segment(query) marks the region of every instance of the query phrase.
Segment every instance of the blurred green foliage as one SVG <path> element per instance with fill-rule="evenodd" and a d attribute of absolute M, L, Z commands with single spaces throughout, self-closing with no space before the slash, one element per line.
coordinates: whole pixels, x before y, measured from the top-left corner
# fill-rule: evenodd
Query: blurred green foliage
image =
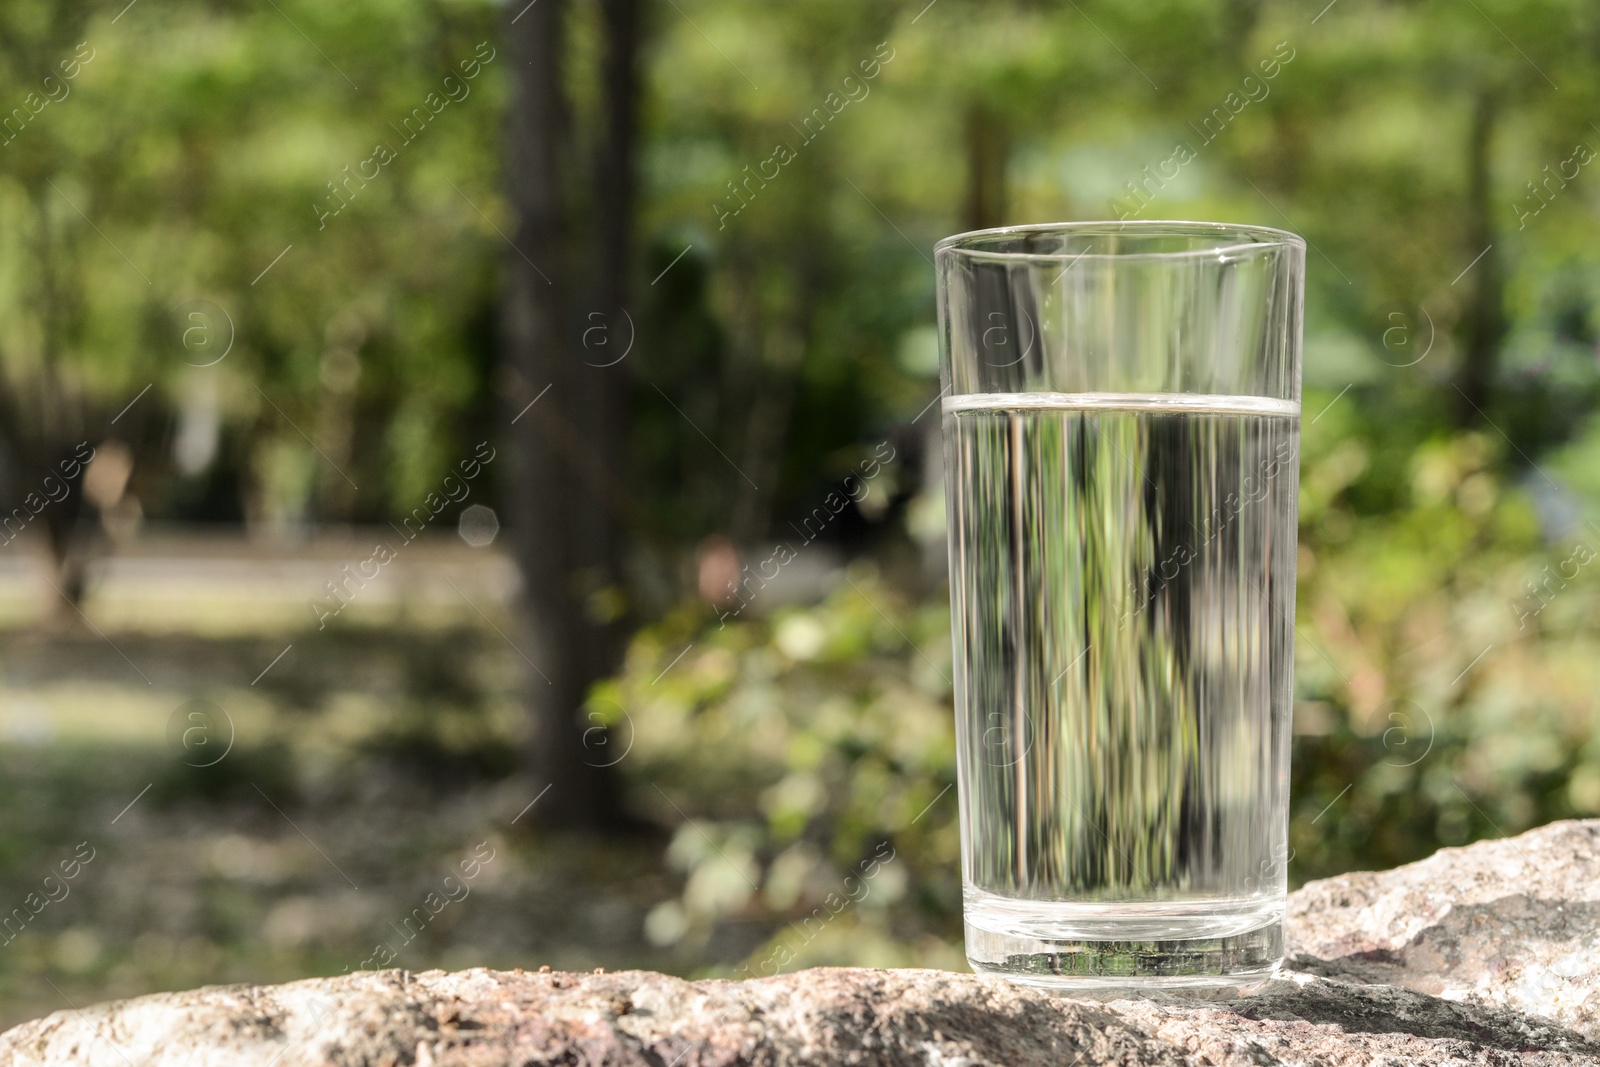
<path fill-rule="evenodd" d="M 1464 409 L 1452 384 L 1479 337 L 1499 355 L 1488 414 L 1530 455 L 1579 434 L 1595 395 L 1593 306 L 1600 292 L 1589 172 L 1569 162 L 1578 143 L 1598 143 L 1597 13 L 1568 0 L 1337 4 L 1323 11 L 1267 0 L 1162 0 L 1152 4 L 945 1 L 901 9 L 816 0 L 777 6 L 741 0 L 646 6 L 640 257 L 626 340 L 615 309 L 594 307 L 571 327 L 575 339 L 603 314 L 634 386 L 629 512 L 646 603 L 664 607 L 680 592 L 674 555 L 712 530 L 757 539 L 806 507 L 853 462 L 852 447 L 917 414 L 933 393 L 930 247 L 937 237 L 975 223 L 1115 216 L 1216 218 L 1294 227 L 1311 238 L 1307 383 L 1337 391 L 1349 383 L 1384 451 L 1401 456 Z M 134 482 L 147 513 L 160 519 L 235 518 L 276 525 L 383 519 L 412 508 L 497 406 L 493 364 L 497 261 L 510 253 L 498 149 L 507 73 L 501 52 L 409 143 L 402 123 L 487 40 L 497 47 L 501 9 L 483 0 L 362 0 L 333 9 L 297 0 L 259 7 L 222 0 L 98 10 L 47 0 L 19 0 L 0 13 L 0 103 L 29 115 L 28 93 L 60 92 L 0 147 L 0 367 L 7 392 L 44 427 L 98 429 L 148 383 L 156 385 L 116 428 L 142 446 Z M 572 6 L 569 51 L 577 155 L 597 152 L 599 17 L 592 2 Z M 191 470 L 172 457 L 185 429 L 219 419 L 217 455 Z M 397 152 L 373 180 L 349 180 L 382 142 Z M 1170 181 L 1161 167 L 1181 142 L 1196 154 Z M 68 83 L 59 75 L 82 41 L 94 55 Z M 1418 338 L 1404 353 L 1384 347 L 1398 323 Z M 234 347 L 215 367 L 196 367 L 228 337 Z M 1503 308 L 1504 324 L 1476 322 L 1474 308 Z"/>
<path fill-rule="evenodd" d="M 1290 875 L 1293 884 L 1354 869 L 1380 869 L 1419 859 L 1444 846 L 1507 835 L 1556 819 L 1600 815 L 1600 733 L 1591 703 L 1600 679 L 1600 586 L 1593 581 L 1600 539 L 1586 523 L 1546 546 L 1530 492 L 1498 475 L 1504 444 L 1481 432 L 1440 435 L 1417 448 L 1386 488 L 1400 503 L 1377 515 L 1358 512 L 1356 487 L 1370 474 L 1376 442 L 1353 429 L 1354 405 L 1308 429 L 1303 464 Z M 776 933 L 741 965 L 754 971 L 795 949 L 795 964 L 916 962 L 942 966 L 960 940 L 960 888 L 947 602 L 902 568 L 892 580 L 863 560 L 840 572 L 825 601 L 724 623 L 688 605 L 636 637 L 623 676 L 594 690 L 588 712 L 632 746 L 624 762 L 634 805 L 677 829 L 668 858 L 684 878 L 682 894 L 653 911 L 645 932 L 696 959 L 718 922 L 776 922 Z M 853 867 L 887 840 L 899 865 L 880 906 L 846 909 L 815 939 L 800 925 L 842 887 Z"/>
<path fill-rule="evenodd" d="M 678 825 L 667 858 L 685 877 L 682 897 L 660 903 L 646 920 L 646 935 L 697 959 L 718 923 L 731 917 L 768 923 L 810 913 L 832 893 L 846 896 L 845 879 L 888 842 L 894 858 L 878 871 L 857 907 L 840 913 L 827 932 L 797 947 L 800 965 L 842 958 L 884 964 L 960 960 L 949 944 L 959 937 L 960 869 L 955 808 L 948 613 L 944 604 L 911 602 L 865 562 L 840 573 L 835 591 L 817 606 L 787 609 L 755 622 L 706 622 L 702 608 L 684 607 L 639 636 L 630 650 L 626 674 L 595 689 L 588 708 L 630 752 L 617 765 L 627 772 L 635 805 Z M 789 927 L 779 927 L 774 946 L 795 940 Z"/>
<path fill-rule="evenodd" d="M 110 430 L 140 449 L 136 489 L 153 516 L 295 524 L 406 513 L 470 445 L 463 420 L 488 403 L 488 319 L 496 294 L 496 236 L 489 211 L 499 212 L 496 134 L 505 93 L 495 61 L 467 81 L 457 65 L 498 40 L 493 9 L 485 4 L 364 2 L 351 5 L 187 3 L 95 11 L 84 5 L 21 0 L 0 10 L 0 106 L 13 120 L 0 142 L 0 379 L 37 439 L 67 433 L 97 438 L 148 383 L 155 387 Z M 198 470 L 182 470 L 171 453 L 185 421 L 219 422 L 216 457 Z M 449 74 L 463 85 L 436 115 L 426 101 Z M 398 154 L 387 167 L 362 166 L 381 142 Z M 69 80 L 59 61 L 92 55 Z M 33 92 L 51 100 L 34 114 Z"/>
<path fill-rule="evenodd" d="M 693 960 L 727 918 L 771 924 L 808 914 L 887 840 L 896 851 L 862 899 L 801 945 L 800 960 L 948 961 L 960 931 L 943 595 L 904 565 L 938 517 L 937 486 L 905 493 L 839 529 L 875 532 L 878 566 L 843 569 L 827 600 L 719 624 L 691 603 L 686 557 L 708 533 L 754 544 L 813 507 L 870 446 L 914 419 L 936 393 L 930 249 L 937 237 L 977 224 L 1116 216 L 1219 219 L 1291 227 L 1310 239 L 1292 875 L 1382 866 L 1567 815 L 1600 813 L 1595 574 L 1577 558 L 1600 545 L 1600 421 L 1600 224 L 1594 167 L 1570 163 L 1600 139 L 1600 10 L 1573 0 L 1288 3 L 1284 0 L 951 0 L 890 6 L 829 1 L 681 0 L 648 5 L 635 348 L 619 368 L 633 380 L 631 509 L 639 603 L 665 617 L 638 635 L 622 677 L 599 688 L 589 710 L 636 746 L 620 765 L 636 807 L 676 829 L 668 855 L 684 887 L 650 914 L 648 933 Z M 115 425 L 139 450 L 133 484 L 149 515 L 170 520 L 241 519 L 271 528 L 384 519 L 414 507 L 497 409 L 493 309 L 509 232 L 498 147 L 508 76 L 502 52 L 371 180 L 341 184 L 427 100 L 514 12 L 485 0 L 74 3 L 9 0 L 0 11 L 0 207 L 0 384 L 30 434 L 79 440 L 153 386 Z M 580 155 L 595 152 L 600 19 L 592 2 L 572 5 L 570 77 Z M 186 467 L 177 445 L 212 420 L 215 456 Z M 1181 142 L 1195 153 L 1172 178 L 1160 169 Z M 800 936 L 784 925 L 751 961 Z"/>

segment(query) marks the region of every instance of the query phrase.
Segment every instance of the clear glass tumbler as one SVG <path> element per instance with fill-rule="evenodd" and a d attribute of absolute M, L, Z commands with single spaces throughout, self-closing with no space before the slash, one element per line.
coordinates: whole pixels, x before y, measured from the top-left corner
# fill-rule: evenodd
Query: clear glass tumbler
<path fill-rule="evenodd" d="M 1250 985 L 1272 975 L 1282 962 L 1291 707 L 1304 241 L 1288 231 L 1180 221 L 1025 226 L 955 235 L 936 246 L 967 956 L 975 970 L 1055 988 Z"/>

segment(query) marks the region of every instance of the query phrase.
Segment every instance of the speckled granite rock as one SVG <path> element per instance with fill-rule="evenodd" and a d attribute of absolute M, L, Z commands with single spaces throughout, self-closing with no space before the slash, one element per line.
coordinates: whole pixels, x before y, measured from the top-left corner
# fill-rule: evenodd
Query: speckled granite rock
<path fill-rule="evenodd" d="M 45 1067 L 381 1067 L 528 1067 L 546 1064 L 657 1067 L 878 1064 L 962 1067 L 1333 1064 L 1337 1065 L 1600 1064 L 1595 964 L 1600 953 L 1600 821 L 1552 825 L 1514 840 L 1449 851 L 1393 872 L 1347 876 L 1309 885 L 1290 900 L 1294 970 L 1253 996 L 1217 1001 L 1171 997 L 1106 1001 L 1068 1000 L 967 975 L 921 970 L 820 969 L 751 982 L 688 982 L 652 973 L 378 972 L 265 987 L 234 986 L 152 996 L 48 1016 L 0 1035 L 0 1063 Z"/>
<path fill-rule="evenodd" d="M 1288 949 L 1295 969 L 1356 982 L 1398 985 L 1449 1000 L 1471 1000 L 1545 1018 L 1600 1041 L 1600 820 L 1558 822 L 1513 838 L 1442 851 L 1423 861 L 1387 872 L 1353 874 L 1311 883 L 1289 898 Z"/>

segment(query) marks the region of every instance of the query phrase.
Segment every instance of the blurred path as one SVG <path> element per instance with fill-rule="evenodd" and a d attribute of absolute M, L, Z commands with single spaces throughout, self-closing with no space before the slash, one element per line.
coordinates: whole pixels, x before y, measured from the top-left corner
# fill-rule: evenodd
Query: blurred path
<path fill-rule="evenodd" d="M 325 583 L 343 583 L 349 604 L 339 621 L 447 623 L 478 616 L 475 607 L 495 616 L 503 613 L 519 587 L 515 565 L 498 547 L 472 548 L 453 533 L 425 535 L 409 543 L 388 527 L 325 533 L 299 543 L 254 540 L 237 533 L 184 530 L 151 530 L 93 565 L 84 610 L 97 625 L 120 629 L 242 634 L 316 627 L 318 615 L 308 604 L 314 599 L 333 606 Z M 48 620 L 57 614 L 59 596 L 51 586 L 48 556 L 42 538 L 24 538 L 0 547 L 0 627 L 17 627 Z M 371 560 L 379 543 L 391 547 L 395 558 L 381 566 Z M 377 574 L 364 582 L 346 579 L 346 566 L 354 574 Z"/>

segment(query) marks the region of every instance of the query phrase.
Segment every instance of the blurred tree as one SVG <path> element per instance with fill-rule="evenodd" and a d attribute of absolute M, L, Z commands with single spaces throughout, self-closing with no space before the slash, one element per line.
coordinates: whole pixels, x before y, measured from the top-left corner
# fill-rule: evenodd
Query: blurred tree
<path fill-rule="evenodd" d="M 516 550 L 524 579 L 525 627 L 541 662 L 527 685 L 533 720 L 531 765 L 551 786 L 539 816 L 549 823 L 568 827 L 615 821 L 615 792 L 605 787 L 604 754 L 578 716 L 589 686 L 615 667 L 621 639 L 624 495 L 626 364 L 619 354 L 634 343 L 625 305 L 631 268 L 638 8 L 634 0 L 607 0 L 604 10 L 604 136 L 588 173 L 574 148 L 566 83 L 567 10 L 560 0 L 548 0 L 517 15 L 508 28 L 517 57 L 507 143 L 509 198 L 519 219 L 513 247 L 505 259 L 505 347 L 513 428 L 514 478 L 509 488 Z M 588 283 L 585 235 L 595 229 L 600 239 L 598 284 Z M 579 189 L 590 174 L 599 193 L 592 228 Z M 579 312 L 596 293 L 602 306 L 579 319 Z"/>
<path fill-rule="evenodd" d="M 1010 150 L 1006 117 L 975 102 L 969 105 L 966 117 L 967 197 L 963 220 L 964 229 L 975 230 L 999 226 L 1006 215 L 1007 162 Z"/>
<path fill-rule="evenodd" d="M 62 172 L 70 151 L 49 129 L 58 111 L 71 96 L 78 76 L 97 54 L 83 36 L 89 12 L 71 4 L 17 3 L 0 10 L 0 79 L 7 91 L 0 120 L 0 159 L 11 188 L 0 188 L 0 223 L 13 239 L 12 263 L 29 262 L 33 269 L 11 271 L 0 336 L 0 435 L 11 463 L 8 504 L 0 515 L 0 538 L 8 543 L 39 518 L 55 569 L 50 582 L 66 601 L 58 607 L 69 616 L 84 593 L 86 560 L 78 533 L 84 496 L 70 473 L 82 471 L 80 446 L 100 444 L 121 401 L 106 388 L 105 363 L 84 350 L 91 307 L 91 278 L 103 246 L 85 246 L 90 217 L 118 203 L 120 174 L 104 170 L 83 182 L 70 182 Z M 111 281 L 122 294 L 128 292 L 127 278 Z"/>
<path fill-rule="evenodd" d="M 1462 360 L 1457 387 L 1461 395 L 1457 421 L 1468 427 L 1482 422 L 1493 382 L 1499 350 L 1505 334 L 1505 281 L 1500 256 L 1495 250 L 1496 227 L 1492 193 L 1492 140 L 1497 119 L 1498 106 L 1494 91 L 1483 87 L 1475 93 L 1466 150 L 1466 235 L 1469 248 L 1480 247 L 1473 297 L 1462 318 Z"/>
<path fill-rule="evenodd" d="M 134 449 L 130 494 L 157 519 L 245 519 L 281 531 L 303 530 L 315 522 L 372 522 L 412 512 L 478 439 L 468 413 L 485 403 L 494 279 L 487 220 L 450 177 L 492 170 L 499 76 L 489 30 L 493 13 L 480 5 L 359 3 L 336 12 L 290 1 L 258 9 L 212 0 L 95 13 L 82 6 L 35 0 L 5 6 L 0 62 L 0 216 L 11 239 L 0 244 L 0 436 L 9 435 L 6 504 L 15 507 L 79 441 L 121 437 Z M 40 512 L 58 559 L 66 558 L 77 494 Z M 83 586 L 71 559 L 57 584 L 71 595 Z"/>

